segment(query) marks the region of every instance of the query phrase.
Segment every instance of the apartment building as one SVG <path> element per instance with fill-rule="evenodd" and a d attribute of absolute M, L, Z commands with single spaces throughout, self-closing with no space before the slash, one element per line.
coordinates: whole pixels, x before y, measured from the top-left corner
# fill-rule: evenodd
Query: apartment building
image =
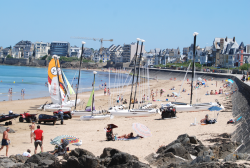
<path fill-rule="evenodd" d="M 71 57 L 75 57 L 80 58 L 81 54 L 81 48 L 76 46 L 71 46 L 70 49 L 69 56 Z"/>
<path fill-rule="evenodd" d="M 28 58 L 34 56 L 35 52 L 34 51 L 34 44 L 30 42 L 32 41 L 23 41 L 23 40 L 19 42 L 13 47 L 12 52 L 12 57 L 15 58 Z"/>
<path fill-rule="evenodd" d="M 131 62 L 135 55 L 137 46 L 137 43 L 132 43 L 130 44 L 124 44 L 123 46 L 123 50 L 122 55 L 123 63 L 127 62 Z M 138 45 L 138 50 L 137 55 L 139 55 L 141 50 L 141 45 Z M 145 53 L 145 49 L 144 51 L 145 46 L 143 44 L 142 53 Z"/>
<path fill-rule="evenodd" d="M 52 55 L 65 56 L 69 56 L 70 54 L 70 44 L 69 42 L 55 41 L 53 42 L 51 42 L 50 49 L 50 53 L 51 57 Z"/>
<path fill-rule="evenodd" d="M 34 44 L 35 52 L 35 58 L 38 59 L 46 55 L 50 55 L 49 54 L 48 52 L 50 48 L 50 44 L 49 43 L 41 42 L 37 42 Z"/>

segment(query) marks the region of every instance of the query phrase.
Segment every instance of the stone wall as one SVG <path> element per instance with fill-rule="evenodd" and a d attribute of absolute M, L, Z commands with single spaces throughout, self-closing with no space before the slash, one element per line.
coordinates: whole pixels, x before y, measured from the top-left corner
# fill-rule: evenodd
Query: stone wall
<path fill-rule="evenodd" d="M 232 97 L 232 103 L 233 117 L 236 119 L 240 119 L 235 123 L 236 127 L 236 128 L 232 135 L 232 140 L 235 141 L 243 143 L 243 144 L 238 150 L 238 152 L 250 152 L 250 87 L 248 84 L 244 83 L 239 79 L 235 77 L 231 77 L 235 82 L 233 90 L 237 88 L 238 91 L 233 94 Z"/>

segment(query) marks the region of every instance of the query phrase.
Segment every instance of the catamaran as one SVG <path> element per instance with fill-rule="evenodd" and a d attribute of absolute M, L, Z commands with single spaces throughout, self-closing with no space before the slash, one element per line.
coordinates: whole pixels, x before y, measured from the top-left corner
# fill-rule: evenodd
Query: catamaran
<path fill-rule="evenodd" d="M 74 117 L 81 116 L 80 119 L 83 120 L 97 120 L 104 119 L 112 116 L 108 115 L 96 115 L 102 113 L 101 111 L 97 111 L 95 110 L 94 99 L 94 93 L 95 79 L 95 75 L 98 73 L 95 71 L 93 71 L 94 77 L 93 84 L 93 88 L 87 104 L 85 110 L 76 110 L 76 106 L 75 104 L 75 108 L 72 112 L 71 110 L 71 115 Z M 78 79 L 78 83 L 76 93 L 76 100 L 77 100 L 79 85 L 79 81 L 81 74 L 81 67 L 83 55 L 84 52 L 82 53 L 80 61 L 79 74 Z M 84 51 L 83 45 L 86 43 L 84 42 L 82 42 L 82 51 L 83 51 Z"/>
<path fill-rule="evenodd" d="M 139 41 L 142 41 L 140 56 L 139 60 L 139 64 L 140 66 L 140 62 L 142 54 L 142 49 L 144 40 L 137 38 L 137 47 L 134 62 L 134 69 L 132 82 L 131 91 L 129 106 L 129 108 L 128 109 L 124 109 L 124 106 L 118 106 L 110 107 L 108 111 L 109 112 L 113 115 L 116 116 L 132 117 L 137 116 L 139 117 L 144 116 L 149 116 L 158 112 L 158 109 L 149 109 L 144 107 L 144 108 L 135 109 L 133 103 L 133 108 L 130 108 L 132 96 L 134 81 L 134 79 L 136 71 L 136 66 L 137 54 Z M 138 83 L 138 76 L 140 75 L 137 75 L 137 79 L 134 98 L 135 101 L 136 94 L 136 90 Z M 138 72 L 139 71 L 140 68 L 138 68 Z M 136 73 L 138 74 L 140 73 Z"/>
<path fill-rule="evenodd" d="M 68 94 L 67 88 L 70 90 L 71 93 L 73 90 L 66 77 L 64 74 L 62 75 L 62 70 L 61 72 L 59 60 L 57 55 L 53 55 L 48 67 L 48 87 L 50 95 L 52 102 L 51 104 L 46 104 L 39 107 L 38 109 L 44 109 L 44 111 L 55 111 L 61 109 L 64 111 L 70 111 L 71 109 L 75 104 L 75 103 L 78 104 L 80 103 L 80 99 L 77 99 L 77 101 L 73 100 L 68 100 L 69 96 Z M 67 83 L 67 87 L 65 86 L 63 78 L 64 79 L 65 79 Z"/>

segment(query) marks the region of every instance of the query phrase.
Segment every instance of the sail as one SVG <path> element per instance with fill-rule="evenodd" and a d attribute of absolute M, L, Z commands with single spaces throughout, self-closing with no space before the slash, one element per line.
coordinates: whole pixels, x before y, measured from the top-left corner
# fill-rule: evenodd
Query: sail
<path fill-rule="evenodd" d="M 61 73 L 60 68 L 59 60 L 57 60 L 57 64 L 58 68 L 57 68 L 56 67 L 55 60 L 56 59 L 52 58 L 49 64 L 48 69 L 48 85 L 49 91 L 51 98 L 52 102 L 55 104 L 61 104 L 62 102 L 66 102 L 67 100 L 65 93 L 65 90 L 63 81 Z M 57 74 L 57 70 L 58 69 L 59 74 L 58 72 Z M 56 75 L 58 74 L 59 76 Z M 59 82 L 58 80 L 59 78 Z"/>
<path fill-rule="evenodd" d="M 67 85 L 68 92 L 71 94 L 75 94 L 75 93 L 69 82 L 64 73 L 65 72 L 62 72 Z"/>
<path fill-rule="evenodd" d="M 94 99 L 93 100 L 94 96 L 94 89 L 93 89 L 90 96 L 86 106 L 86 109 L 84 110 L 91 112 L 92 104 L 92 102 Z"/>
<path fill-rule="evenodd" d="M 93 89 L 91 93 L 90 97 L 86 106 L 86 109 L 85 110 L 90 112 L 91 111 L 95 110 L 94 101 L 94 92 L 95 78 L 95 74 L 94 76 Z"/>

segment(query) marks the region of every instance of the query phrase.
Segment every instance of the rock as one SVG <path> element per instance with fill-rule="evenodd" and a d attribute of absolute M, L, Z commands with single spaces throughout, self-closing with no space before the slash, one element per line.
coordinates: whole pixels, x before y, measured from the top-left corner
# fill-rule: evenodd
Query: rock
<path fill-rule="evenodd" d="M 247 168 L 243 165 L 241 164 L 237 165 L 239 164 L 232 162 L 227 162 L 222 165 L 221 166 L 221 167 L 226 168 Z"/>
<path fill-rule="evenodd" d="M 211 162 L 218 161 L 214 156 L 213 152 L 211 151 L 213 150 L 207 150 L 209 151 L 204 151 L 202 155 L 200 154 L 202 153 L 199 153 L 198 157 L 191 162 L 190 165 L 193 165 L 199 163 L 207 162 Z"/>
<path fill-rule="evenodd" d="M 11 158 L 5 157 L 1 157 L 0 160 L 0 167 L 11 167 L 20 166 L 20 163 L 17 163 L 13 162 Z"/>
<path fill-rule="evenodd" d="M 99 160 L 95 157 L 84 155 L 83 156 L 78 158 L 78 160 L 80 164 L 81 167 L 96 168 L 103 167 L 105 166 L 100 165 Z"/>
<path fill-rule="evenodd" d="M 77 148 L 73 150 L 69 153 L 69 156 L 73 156 L 77 157 L 77 158 L 82 156 L 85 155 L 94 157 L 96 156 L 92 153 L 84 149 L 78 148 Z"/>
<path fill-rule="evenodd" d="M 237 156 L 238 154 L 237 160 L 246 160 L 247 159 L 249 155 L 246 153 L 238 153 Z"/>
<path fill-rule="evenodd" d="M 53 155 L 50 154 L 46 152 L 42 152 L 44 153 L 39 153 L 31 156 L 30 158 L 26 160 L 25 164 L 28 163 L 34 163 L 38 165 L 39 166 L 43 167 L 47 167 L 51 166 L 54 167 L 58 167 L 59 165 L 58 159 Z"/>
<path fill-rule="evenodd" d="M 181 145 L 185 145 L 184 146 L 188 144 L 190 144 L 190 139 L 189 138 L 185 138 L 181 143 L 183 144 Z"/>
<path fill-rule="evenodd" d="M 118 165 L 125 164 L 129 162 L 131 160 L 133 160 L 133 157 L 130 155 L 126 153 L 122 152 L 118 153 L 116 153 L 112 158 L 110 163 L 109 166 Z"/>
<path fill-rule="evenodd" d="M 228 155 L 227 155 L 224 160 L 226 162 L 231 161 L 235 162 L 237 159 L 237 154 L 232 153 Z"/>
<path fill-rule="evenodd" d="M 181 143 L 184 139 L 189 138 L 189 135 L 187 134 L 181 134 L 183 135 L 179 135 L 177 138 L 177 141 L 178 139 Z"/>
<path fill-rule="evenodd" d="M 103 152 L 100 156 L 100 158 L 112 157 L 113 156 L 117 153 L 122 152 L 118 150 L 113 148 L 104 148 Z"/>
<path fill-rule="evenodd" d="M 80 163 L 77 158 L 78 157 L 73 156 L 70 156 L 66 163 L 67 164 L 63 167 L 68 168 L 80 168 Z"/>
<path fill-rule="evenodd" d="M 2 126 L 0 126 L 0 133 L 4 133 L 2 132 L 6 131 L 6 127 Z M 10 128 L 10 131 L 7 133 L 15 133 L 15 131 L 14 130 Z"/>
<path fill-rule="evenodd" d="M 25 163 L 28 158 L 28 157 L 21 155 L 12 155 L 8 158 L 10 158 L 16 163 L 18 162 Z M 14 160 L 15 160 L 16 161 L 14 161 Z"/>
<path fill-rule="evenodd" d="M 165 148 L 164 153 L 170 152 L 174 153 L 173 154 L 188 160 L 192 160 L 189 153 L 183 146 L 181 143 L 177 143 L 175 144 L 166 146 L 166 150 Z"/>
<path fill-rule="evenodd" d="M 197 144 L 198 143 L 196 137 L 197 136 L 189 136 L 190 142 L 192 144 Z"/>

